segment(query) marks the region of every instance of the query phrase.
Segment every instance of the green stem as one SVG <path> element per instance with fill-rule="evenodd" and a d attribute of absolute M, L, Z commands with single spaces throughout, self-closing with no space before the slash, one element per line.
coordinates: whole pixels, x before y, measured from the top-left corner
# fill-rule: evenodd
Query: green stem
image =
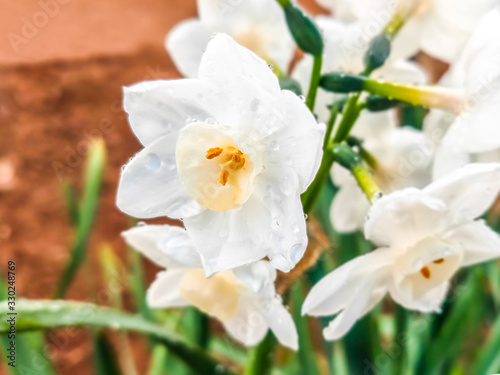
<path fill-rule="evenodd" d="M 356 180 L 359 186 L 372 205 L 379 196 L 381 191 L 380 189 L 373 179 L 373 177 L 366 169 L 362 164 L 358 164 L 358 165 L 352 168 L 351 172 L 353 176 Z"/>
<path fill-rule="evenodd" d="M 395 37 L 406 22 L 413 14 L 417 8 L 417 1 L 402 1 L 399 5 L 397 10 L 393 17 L 386 26 L 383 31 L 384 34 L 391 39 Z"/>
<path fill-rule="evenodd" d="M 326 146 L 324 150 L 323 156 L 319 170 L 314 180 L 306 191 L 302 194 L 301 198 L 305 215 L 309 214 L 313 207 L 316 200 L 329 176 L 330 170 L 335 160 L 335 157 L 330 147 L 332 143 L 339 143 L 348 136 L 355 122 L 359 116 L 362 107 L 357 105 L 361 93 L 358 93 L 351 96 L 344 111 L 343 116 L 335 135 L 332 141 L 325 137 Z"/>
<path fill-rule="evenodd" d="M 339 104 L 340 103 L 336 102 L 331 106 L 330 116 L 327 125 L 324 141 L 323 146 L 323 150 L 326 150 L 329 144 L 329 139 L 330 141 L 331 136 L 339 110 Z"/>
<path fill-rule="evenodd" d="M 348 137 L 351 130 L 360 114 L 362 107 L 358 105 L 358 101 L 361 93 L 356 93 L 349 98 L 348 102 L 341 121 L 334 137 L 332 140 L 332 143 L 340 143 Z"/>
<path fill-rule="evenodd" d="M 441 109 L 455 113 L 460 113 L 466 103 L 466 96 L 461 92 L 455 89 L 451 89 L 442 87 L 430 86 L 408 86 L 386 82 L 382 82 L 370 79 L 365 79 L 363 86 L 364 90 L 373 94 L 409 103 L 415 106 L 423 106 L 429 108 L 436 108 Z"/>
<path fill-rule="evenodd" d="M 322 54 L 314 55 L 314 60 L 309 89 L 307 96 L 306 103 L 307 106 L 313 113 L 314 111 L 315 102 L 321 76 L 322 58 Z"/>
<path fill-rule="evenodd" d="M 243 375 L 267 375 L 271 374 L 272 367 L 273 361 L 273 354 L 277 346 L 277 341 L 273 333 L 269 331 L 266 336 L 252 351 L 250 361 Z"/>

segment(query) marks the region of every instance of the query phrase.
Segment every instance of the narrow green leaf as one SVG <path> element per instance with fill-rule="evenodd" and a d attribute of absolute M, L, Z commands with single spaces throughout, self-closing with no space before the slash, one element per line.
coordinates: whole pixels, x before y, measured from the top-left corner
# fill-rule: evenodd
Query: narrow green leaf
<path fill-rule="evenodd" d="M 72 225 L 77 229 L 78 225 L 80 210 L 77 195 L 73 186 L 69 182 L 65 182 L 63 185 L 63 189 L 68 215 L 71 221 Z"/>
<path fill-rule="evenodd" d="M 102 331 L 97 333 L 94 342 L 94 351 L 96 367 L 96 375 L 121 375 L 120 368 L 116 359 L 116 354 L 113 349 L 111 344 L 103 332 Z"/>
<path fill-rule="evenodd" d="M 273 333 L 269 331 L 264 339 L 255 347 L 251 350 L 250 354 L 249 363 L 243 375 L 270 375 L 272 370 L 275 351 L 277 345 L 277 341 Z"/>
<path fill-rule="evenodd" d="M 488 340 L 482 349 L 479 357 L 476 363 L 475 368 L 474 374 L 495 374 L 500 373 L 500 317 L 498 317 L 495 322 L 491 330 Z"/>
<path fill-rule="evenodd" d="M 302 316 L 301 311 L 302 303 L 305 297 L 303 281 L 299 279 L 291 288 L 292 310 L 292 315 L 296 325 L 299 339 L 299 348 L 297 354 L 298 359 L 303 372 L 307 371 L 307 375 L 320 375 L 321 373 L 318 365 L 317 354 L 312 341 L 311 332 L 309 325 L 309 317 L 305 316 Z"/>
<path fill-rule="evenodd" d="M 106 156 L 104 141 L 102 139 L 94 141 L 90 149 L 86 165 L 85 178 L 85 189 L 80 212 L 78 216 L 78 224 L 76 236 L 71 252 L 71 257 L 65 269 L 64 269 L 55 294 L 56 299 L 64 297 L 75 275 L 84 259 L 97 206 L 99 193 L 105 164 Z"/>
<path fill-rule="evenodd" d="M 19 300 L 17 304 L 18 318 L 16 330 L 20 332 L 75 326 L 98 327 L 139 332 L 154 337 L 166 346 L 181 359 L 196 373 L 202 375 L 228 375 L 232 373 L 218 363 L 203 350 L 185 340 L 175 333 L 162 326 L 149 322 L 139 315 L 133 315 L 114 309 L 95 305 L 91 303 L 43 300 Z M 0 306 L 0 333 L 5 333 L 10 328 L 6 318 L 8 313 L 7 304 Z"/>

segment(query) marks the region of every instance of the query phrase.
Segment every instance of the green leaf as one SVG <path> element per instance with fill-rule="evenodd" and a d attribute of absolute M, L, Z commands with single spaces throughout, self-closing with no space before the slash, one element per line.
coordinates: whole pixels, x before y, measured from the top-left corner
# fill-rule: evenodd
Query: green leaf
<path fill-rule="evenodd" d="M 80 210 L 76 192 L 73 186 L 69 182 L 65 182 L 63 185 L 63 190 L 69 217 L 73 226 L 76 228 L 78 227 L 79 215 Z"/>
<path fill-rule="evenodd" d="M 476 364 L 474 374 L 493 374 L 500 373 L 500 317 L 498 317 L 492 328 L 490 335 L 487 342 L 484 346 L 478 359 Z"/>
<path fill-rule="evenodd" d="M 320 375 L 321 373 L 318 364 L 317 355 L 312 340 L 311 331 L 309 325 L 309 320 L 310 318 L 301 314 L 301 308 L 305 297 L 303 281 L 300 279 L 295 282 L 291 289 L 292 309 L 292 315 L 296 324 L 299 341 L 299 348 L 297 354 L 300 366 L 303 370 L 307 369 L 307 375 Z"/>
<path fill-rule="evenodd" d="M 78 224 L 76 236 L 71 252 L 71 257 L 63 272 L 55 294 L 56 299 L 63 298 L 67 291 L 75 275 L 84 259 L 97 206 L 100 187 L 101 185 L 106 156 L 104 141 L 101 138 L 92 144 L 86 166 L 85 179 L 85 187 L 83 199 L 81 203 L 81 209 L 78 215 Z"/>
<path fill-rule="evenodd" d="M 309 16 L 308 16 L 299 8 L 289 2 L 289 3 L 283 6 L 286 20 L 290 31 L 298 47 L 306 53 L 316 56 L 322 54 L 324 45 L 321 34 L 316 26 Z"/>
<path fill-rule="evenodd" d="M 256 346 L 251 350 L 250 354 L 249 363 L 243 375 L 270 375 L 272 370 L 275 351 L 277 344 L 277 340 L 272 332 L 268 331 L 266 337 Z"/>
<path fill-rule="evenodd" d="M 17 305 L 18 318 L 16 327 L 18 332 L 59 328 L 71 326 L 81 326 L 107 328 L 118 330 L 134 331 L 152 336 L 169 348 L 169 350 L 181 359 L 196 373 L 202 375 L 228 375 L 232 373 L 217 362 L 201 349 L 186 341 L 178 335 L 162 326 L 149 322 L 139 315 L 132 315 L 115 309 L 104 307 L 89 303 L 77 302 L 41 300 L 18 300 Z M 8 332 L 9 326 L 6 318 L 8 312 L 7 304 L 0 306 L 0 333 Z"/>
<path fill-rule="evenodd" d="M 96 366 L 96 375 L 121 375 L 120 368 L 116 360 L 116 354 L 113 349 L 111 344 L 103 332 L 102 331 L 97 333 L 94 342 L 94 351 Z"/>

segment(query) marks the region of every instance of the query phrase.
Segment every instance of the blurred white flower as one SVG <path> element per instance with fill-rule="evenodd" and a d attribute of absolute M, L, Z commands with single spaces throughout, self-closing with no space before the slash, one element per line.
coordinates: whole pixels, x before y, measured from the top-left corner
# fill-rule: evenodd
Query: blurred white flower
<path fill-rule="evenodd" d="M 364 32 L 364 43 L 368 43 L 370 39 L 380 32 L 395 15 L 400 4 L 407 6 L 416 3 L 417 8 L 414 14 L 399 32 L 394 41 L 392 47 L 393 53 L 401 57 L 412 57 L 419 49 L 446 62 L 453 62 L 480 21 L 481 17 L 498 4 L 498 0 L 362 0 L 316 0 L 322 5 L 331 10 L 336 17 L 344 21 L 360 21 Z"/>
<path fill-rule="evenodd" d="M 169 32 L 165 42 L 167 49 L 179 71 L 185 76 L 192 78 L 197 77 L 199 64 L 208 42 L 216 32 L 224 32 L 231 36 L 236 42 L 252 51 L 281 71 L 286 73 L 295 51 L 295 45 L 286 25 L 283 11 L 275 0 L 197 0 L 199 18 L 191 19 L 182 22 Z"/>
<path fill-rule="evenodd" d="M 282 344 L 295 350 L 299 347 L 295 324 L 289 312 L 283 305 L 280 297 L 276 295 L 274 284 L 277 271 L 266 261 L 260 261 L 206 278 L 199 256 L 187 232 L 183 228 L 166 225 L 145 225 L 132 228 L 122 234 L 129 245 L 135 248 L 158 265 L 167 269 L 159 273 L 147 292 L 147 301 L 150 306 L 156 308 L 164 308 L 194 306 L 207 314 L 220 320 L 229 334 L 244 345 L 253 346 L 261 341 L 270 328 Z"/>
<path fill-rule="evenodd" d="M 500 164 L 470 164 L 451 173 L 421 190 L 410 188 L 389 194 L 376 202 L 370 209 L 365 227 L 365 236 L 381 248 L 346 263 L 326 276 L 315 285 L 304 302 L 303 313 L 315 316 L 338 314 L 324 331 L 325 338 L 334 340 L 344 335 L 360 317 L 366 313 L 388 293 L 398 303 L 407 308 L 426 312 L 439 311 L 447 290 L 448 282 L 459 268 L 492 259 L 500 256 L 500 236 L 492 230 L 481 220 L 477 220 L 494 201 L 500 191 Z"/>
<path fill-rule="evenodd" d="M 322 34 L 324 41 L 324 47 L 322 73 L 339 72 L 358 74 L 364 70 L 364 64 L 363 59 L 368 45 L 359 42 L 362 31 L 360 23 L 345 24 L 330 17 L 318 16 L 315 20 Z M 374 78 L 397 83 L 418 84 L 425 84 L 427 79 L 422 70 L 414 63 L 401 60 L 389 60 L 386 65 L 372 74 Z M 319 88 L 316 101 L 315 110 L 320 122 L 327 122 L 330 115 L 329 105 L 346 96 L 342 94 L 335 94 Z M 303 93 L 308 91 L 313 63 L 313 58 L 306 54 L 297 64 L 291 76 L 301 84 Z M 364 125 L 373 127 L 375 122 L 381 126 L 389 125 L 392 120 L 392 110 L 376 113 L 366 113 L 356 122 L 356 128 Z M 378 132 L 380 128 L 372 131 Z"/>
<path fill-rule="evenodd" d="M 133 131 L 145 147 L 127 164 L 122 173 L 117 196 L 118 208 L 133 216 L 143 218 L 166 216 L 182 219 L 201 255 L 205 269 L 208 274 L 250 263 L 268 256 L 273 266 L 287 273 L 300 260 L 307 246 L 306 226 L 300 196 L 312 181 L 319 167 L 322 154 L 321 148 L 325 130 L 324 125 L 319 125 L 301 99 L 289 91 L 281 91 L 276 77 L 264 61 L 248 50 L 238 45 L 228 35 L 218 34 L 209 44 L 200 65 L 199 79 L 145 82 L 125 89 L 124 105 Z"/>
<path fill-rule="evenodd" d="M 377 136 L 367 137 L 362 146 L 376 159 L 377 164 L 373 171 L 373 176 L 378 186 L 386 193 L 409 187 L 422 188 L 431 182 L 430 168 L 433 155 L 433 143 L 421 132 L 408 127 L 387 129 Z M 348 170 L 342 168 L 339 164 L 335 164 L 331 172 L 333 182 L 339 189 L 333 200 L 330 211 L 330 219 L 336 231 L 343 233 L 362 229 L 365 221 L 366 214 L 370 207 L 369 202 Z"/>
<path fill-rule="evenodd" d="M 433 109 L 427 117 L 425 124 L 425 130 L 436 143 L 440 143 L 436 155 L 433 173 L 436 179 L 456 168 L 471 162 L 479 162 L 500 161 L 500 128 L 497 121 L 500 116 L 500 108 L 498 104 L 500 97 L 500 41 L 497 37 L 500 32 L 500 8 L 496 8 L 484 17 L 458 60 L 451 67 L 440 83 L 441 85 L 463 91 L 467 99 L 463 104 L 460 114 L 456 115 Z"/>

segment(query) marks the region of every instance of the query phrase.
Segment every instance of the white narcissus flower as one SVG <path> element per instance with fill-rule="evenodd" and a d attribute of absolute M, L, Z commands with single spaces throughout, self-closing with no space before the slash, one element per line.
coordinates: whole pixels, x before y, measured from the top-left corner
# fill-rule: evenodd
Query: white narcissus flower
<path fill-rule="evenodd" d="M 312 181 L 320 165 L 325 127 L 317 124 L 313 116 L 301 99 L 290 91 L 280 90 L 277 78 L 264 61 L 250 51 L 238 45 L 228 35 L 218 34 L 209 44 L 201 62 L 198 79 L 144 82 L 125 89 L 124 105 L 133 131 L 145 148 L 132 159 L 123 170 L 117 194 L 117 206 L 127 214 L 141 218 L 164 216 L 182 219 L 202 257 L 203 264 L 208 275 L 258 260 L 268 256 L 273 266 L 287 272 L 300 260 L 307 246 L 306 226 L 300 196 Z"/>
<path fill-rule="evenodd" d="M 433 144 L 424 133 L 408 127 L 387 129 L 377 136 L 367 137 L 362 146 L 376 159 L 377 165 L 373 172 L 373 176 L 378 186 L 387 193 L 408 187 L 422 188 L 432 181 L 430 168 L 433 155 Z M 333 200 L 330 211 L 330 219 L 335 230 L 341 233 L 350 232 L 362 229 L 365 222 L 365 218 L 370 206 L 368 201 L 356 181 L 348 171 L 336 163 L 331 172 L 333 182 L 339 189 Z"/>
<path fill-rule="evenodd" d="M 345 24 L 330 17 L 318 16 L 315 20 L 322 34 L 324 42 L 322 73 L 341 72 L 359 74 L 364 71 L 364 55 L 369 45 L 359 42 L 362 31 L 360 23 Z M 424 84 L 427 80 L 426 76 L 416 64 L 407 61 L 390 59 L 384 67 L 375 71 L 371 76 L 375 78 L 393 82 L 412 84 Z M 364 126 L 373 128 L 375 123 L 375 127 L 380 126 L 372 132 L 379 132 L 382 127 L 393 126 L 393 111 L 385 111 L 376 113 L 363 113 L 356 123 L 355 129 Z M 345 97 L 347 95 L 331 93 L 319 88 L 317 94 L 315 109 L 319 121 L 327 122 L 330 115 L 328 107 L 335 101 Z M 297 64 L 291 76 L 301 84 L 303 93 L 308 91 L 313 62 L 312 56 L 305 55 Z"/>
<path fill-rule="evenodd" d="M 253 346 L 261 341 L 270 328 L 282 344 L 295 350 L 298 348 L 298 339 L 295 325 L 289 312 L 283 305 L 280 297 L 276 295 L 274 284 L 276 277 L 276 270 L 266 261 L 260 261 L 206 278 L 199 255 L 187 232 L 183 228 L 166 225 L 145 225 L 133 228 L 123 233 L 124 237 L 128 244 L 166 270 L 159 273 L 147 292 L 147 303 L 154 308 L 165 308 L 194 306 L 211 316 L 220 320 L 229 334 L 244 345 Z"/>
<path fill-rule="evenodd" d="M 183 21 L 170 31 L 165 41 L 166 47 L 179 71 L 185 76 L 191 78 L 197 77 L 199 64 L 208 42 L 215 32 L 223 32 L 231 36 L 236 42 L 252 51 L 281 71 L 286 73 L 295 51 L 295 45 L 286 25 L 283 11 L 275 0 L 238 0 L 234 1 L 220 0 L 197 0 L 199 18 Z"/>
<path fill-rule="evenodd" d="M 416 11 L 399 32 L 393 43 L 393 53 L 401 57 L 410 57 L 420 50 L 446 62 L 452 62 L 458 55 L 479 22 L 482 16 L 499 4 L 497 0 L 360 0 L 316 0 L 322 5 L 328 8 L 339 18 L 345 21 L 351 21 L 356 20 L 362 23 L 366 36 L 366 43 L 387 25 L 396 13 L 399 5 L 410 6 L 413 2 L 417 6 Z"/>
<path fill-rule="evenodd" d="M 425 130 L 436 143 L 440 143 L 436 155 L 433 173 L 436 179 L 454 169 L 470 162 L 479 162 L 500 161 L 500 128 L 497 123 L 500 116 L 500 108 L 498 104 L 500 97 L 500 41 L 497 37 L 500 32 L 500 8 L 496 8 L 484 17 L 460 57 L 443 78 L 440 84 L 464 93 L 464 101 L 459 114 L 455 115 L 438 110 L 432 110 L 425 121 Z"/>
<path fill-rule="evenodd" d="M 406 308 L 424 312 L 439 311 L 445 296 L 450 278 L 462 267 L 486 261 L 500 256 L 500 236 L 478 218 L 491 206 L 500 191 L 500 164 L 470 164 L 449 174 L 421 190 L 410 188 L 389 194 L 374 203 L 368 214 L 365 230 L 365 237 L 381 247 L 372 252 L 349 261 L 323 278 L 312 288 L 303 305 L 303 314 L 318 316 L 338 314 L 324 331 L 325 338 L 332 340 L 337 339 L 344 335 L 360 317 L 364 315 L 388 293 L 398 303 Z"/>

